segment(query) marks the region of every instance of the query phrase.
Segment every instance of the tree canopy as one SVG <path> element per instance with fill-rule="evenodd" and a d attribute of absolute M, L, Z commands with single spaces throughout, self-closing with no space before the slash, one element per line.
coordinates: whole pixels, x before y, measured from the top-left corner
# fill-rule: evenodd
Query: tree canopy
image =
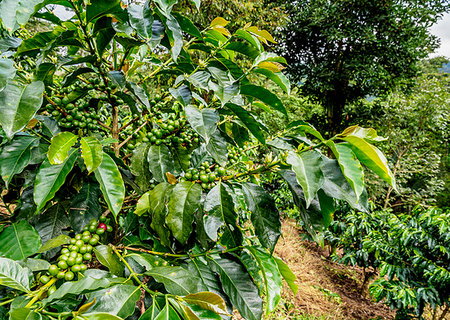
<path fill-rule="evenodd" d="M 343 106 L 368 95 L 379 95 L 392 88 L 400 82 L 407 81 L 417 74 L 417 62 L 438 46 L 439 40 L 429 32 L 428 28 L 439 19 L 449 7 L 448 1 L 442 0 L 425 1 L 419 0 L 348 0 L 338 1 L 316 0 L 299 0 L 286 5 L 290 22 L 279 31 L 280 45 L 277 50 L 285 57 L 289 64 L 289 73 L 296 82 L 301 85 L 303 94 L 311 96 L 321 102 L 327 110 L 327 120 L 330 131 L 337 132 L 343 124 Z"/>

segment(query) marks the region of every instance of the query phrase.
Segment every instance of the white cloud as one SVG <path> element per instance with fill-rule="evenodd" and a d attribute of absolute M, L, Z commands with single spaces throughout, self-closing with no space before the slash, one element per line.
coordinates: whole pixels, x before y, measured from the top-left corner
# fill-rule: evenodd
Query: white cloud
<path fill-rule="evenodd" d="M 441 20 L 436 24 L 430 28 L 430 32 L 441 39 L 441 46 L 437 49 L 435 53 L 431 54 L 430 57 L 441 56 L 445 56 L 450 58 L 450 13 L 448 13 L 443 16 Z"/>

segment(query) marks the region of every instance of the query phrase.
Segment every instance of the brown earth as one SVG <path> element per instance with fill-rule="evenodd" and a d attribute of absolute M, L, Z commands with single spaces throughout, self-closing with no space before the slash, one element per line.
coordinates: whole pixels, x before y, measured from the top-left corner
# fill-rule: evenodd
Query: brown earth
<path fill-rule="evenodd" d="M 371 301 L 367 293 L 367 289 L 361 290 L 364 278 L 362 268 L 339 265 L 327 259 L 328 253 L 315 243 L 308 241 L 301 240 L 302 236 L 294 220 L 285 220 L 282 225 L 282 232 L 283 236 L 279 241 L 275 250 L 275 254 L 286 262 L 297 277 L 296 283 L 300 286 L 296 297 L 284 282 L 281 302 L 278 308 L 265 319 L 318 320 L 349 320 L 394 319 L 395 313 L 383 304 Z M 236 315 L 235 319 L 243 319 Z"/>
<path fill-rule="evenodd" d="M 367 293 L 367 287 L 362 290 L 364 276 L 362 268 L 345 266 L 327 260 L 328 253 L 315 243 L 308 241 L 301 241 L 301 235 L 294 220 L 287 220 L 283 222 L 282 229 L 283 238 L 280 239 L 275 251 L 277 255 L 286 262 L 297 277 L 297 283 L 300 289 L 295 297 L 286 284 L 283 289 L 285 303 L 292 305 L 285 315 L 285 319 L 289 319 L 289 313 L 325 316 L 324 319 L 356 319 L 360 320 L 379 319 L 394 319 L 394 313 L 385 305 L 371 301 Z"/>

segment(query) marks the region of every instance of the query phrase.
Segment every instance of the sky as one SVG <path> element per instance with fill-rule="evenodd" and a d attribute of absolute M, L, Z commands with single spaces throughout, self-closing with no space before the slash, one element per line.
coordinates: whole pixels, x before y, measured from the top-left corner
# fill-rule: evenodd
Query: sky
<path fill-rule="evenodd" d="M 445 56 L 450 58 L 450 13 L 446 13 L 443 17 L 438 23 L 431 27 L 430 31 L 433 35 L 438 36 L 441 40 L 441 47 L 437 49 L 435 53 L 431 55 L 431 57 L 440 56 Z"/>

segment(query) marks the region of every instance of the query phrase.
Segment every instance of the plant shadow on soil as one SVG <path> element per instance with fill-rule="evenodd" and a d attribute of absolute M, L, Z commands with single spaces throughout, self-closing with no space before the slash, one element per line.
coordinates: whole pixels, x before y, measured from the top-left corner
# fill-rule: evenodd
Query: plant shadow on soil
<path fill-rule="evenodd" d="M 373 320 L 395 319 L 395 313 L 381 303 L 376 303 L 371 300 L 366 288 L 361 290 L 364 278 L 362 268 L 341 265 L 326 259 L 328 252 L 313 242 L 301 240 L 302 235 L 294 220 L 284 220 L 282 226 L 282 235 L 275 250 L 276 255 L 285 261 L 297 277 L 296 282 L 300 289 L 295 297 L 287 285 L 283 285 L 282 299 L 277 309 L 265 318 L 275 320 L 281 319 L 302 320 Z M 233 319 L 242 319 L 237 315 Z"/>

